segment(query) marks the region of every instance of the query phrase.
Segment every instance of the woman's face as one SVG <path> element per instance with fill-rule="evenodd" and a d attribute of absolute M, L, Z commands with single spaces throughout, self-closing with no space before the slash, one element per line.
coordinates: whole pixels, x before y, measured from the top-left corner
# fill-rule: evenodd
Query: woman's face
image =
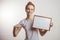
<path fill-rule="evenodd" d="M 35 9 L 33 5 L 28 5 L 26 9 L 27 15 L 31 15 L 34 11 Z"/>

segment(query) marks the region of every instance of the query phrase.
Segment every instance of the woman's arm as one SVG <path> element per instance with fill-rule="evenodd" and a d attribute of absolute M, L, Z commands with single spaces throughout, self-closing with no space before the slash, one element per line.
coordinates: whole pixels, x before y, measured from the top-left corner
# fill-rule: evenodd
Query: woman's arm
<path fill-rule="evenodd" d="M 13 36 L 16 37 L 21 29 L 22 27 L 22 25 L 18 24 L 14 26 L 13 31 Z"/>

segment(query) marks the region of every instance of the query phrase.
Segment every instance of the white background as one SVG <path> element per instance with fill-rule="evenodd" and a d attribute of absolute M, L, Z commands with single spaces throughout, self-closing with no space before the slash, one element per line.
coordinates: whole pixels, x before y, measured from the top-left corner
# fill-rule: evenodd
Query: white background
<path fill-rule="evenodd" d="M 17 37 L 13 37 L 13 28 L 15 24 L 19 23 L 19 21 L 25 18 L 26 18 L 25 7 L 26 4 L 28 4 L 26 3 L 30 1 L 34 3 L 36 7 L 34 8 L 36 8 L 35 13 L 36 14 L 38 15 L 52 17 L 53 19 L 53 26 L 50 31 L 47 32 L 46 35 L 45 35 L 42 37 L 39 35 L 40 40 L 60 40 L 60 0 L 0 0 L 0 40 L 24 40 L 25 36 L 25 32 L 23 28 L 22 29 L 19 33 Z"/>

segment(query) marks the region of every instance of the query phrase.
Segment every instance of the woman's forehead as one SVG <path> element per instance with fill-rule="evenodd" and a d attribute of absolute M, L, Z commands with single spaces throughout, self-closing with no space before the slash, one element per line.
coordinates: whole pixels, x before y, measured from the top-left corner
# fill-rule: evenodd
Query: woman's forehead
<path fill-rule="evenodd" d="M 32 5 L 28 5 L 27 8 L 35 9 L 34 8 L 34 6 Z"/>

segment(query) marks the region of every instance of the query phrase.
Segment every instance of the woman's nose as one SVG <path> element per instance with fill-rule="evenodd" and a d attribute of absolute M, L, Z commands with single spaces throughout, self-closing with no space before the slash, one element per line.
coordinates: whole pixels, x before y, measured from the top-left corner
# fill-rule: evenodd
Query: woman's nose
<path fill-rule="evenodd" d="M 28 11 L 31 12 L 31 9 Z"/>

